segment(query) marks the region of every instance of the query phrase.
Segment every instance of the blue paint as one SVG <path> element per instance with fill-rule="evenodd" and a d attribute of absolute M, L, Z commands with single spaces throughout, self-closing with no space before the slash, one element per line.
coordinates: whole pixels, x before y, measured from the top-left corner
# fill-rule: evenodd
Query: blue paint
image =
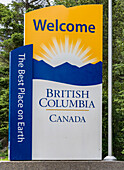
<path fill-rule="evenodd" d="M 40 61 L 36 61 L 38 60 L 33 59 L 33 67 L 34 69 L 33 74 L 33 78 L 36 79 L 40 79 L 53 81 L 63 83 L 74 85 L 83 86 L 95 85 L 103 83 L 102 82 L 102 62 L 99 62 L 95 64 L 88 64 L 79 68 L 79 67 L 72 65 L 68 63 L 67 62 L 63 64 L 56 67 L 53 67 L 46 63 L 42 60 Z"/>
<path fill-rule="evenodd" d="M 33 49 L 33 45 L 28 45 L 16 49 L 11 52 L 10 55 L 10 96 L 9 117 L 9 142 L 10 156 L 10 160 L 32 160 L 32 65 Z M 23 62 L 23 68 L 21 63 L 19 66 L 19 55 L 24 55 L 25 52 L 25 58 L 26 58 Z M 20 96 L 23 96 L 22 102 L 21 100 L 19 100 L 18 94 L 22 91 L 24 91 L 24 90 L 19 90 L 21 87 L 25 89 L 25 94 L 26 95 L 21 94 Z M 24 138 L 22 141 L 23 142 L 19 142 L 18 135 L 23 134 L 19 132 L 23 132 Z M 22 117 L 18 117 L 19 110 L 21 110 L 20 113 L 23 112 L 23 119 L 20 118 Z M 18 125 L 19 123 L 19 127 L 23 128 L 23 130 L 18 130 Z M 23 107 L 21 108 L 22 104 L 18 105 L 18 102 L 22 103 L 23 100 Z M 19 80 L 21 84 L 23 80 L 24 85 L 22 84 L 19 85 Z M 24 73 L 25 71 L 25 74 L 19 75 L 19 73 Z"/>
<path fill-rule="evenodd" d="M 44 30 L 53 31 L 57 31 L 59 30 L 63 32 L 67 31 L 70 32 L 82 32 L 87 33 L 87 32 L 91 33 L 95 33 L 95 25 L 91 24 L 89 25 L 81 23 L 80 24 L 66 23 L 60 23 L 58 19 L 55 19 L 55 23 L 54 21 L 53 23 L 48 21 L 47 19 L 43 20 L 40 19 L 38 20 L 33 19 L 33 22 L 35 31 L 46 31 Z"/>
<path fill-rule="evenodd" d="M 34 19 L 33 19 L 35 30 L 38 31 L 40 26 L 41 26 L 41 30 L 44 31 L 47 20 L 44 21 L 44 23 L 43 25 L 41 20 L 38 21 L 38 24 L 36 24 L 36 20 Z"/>

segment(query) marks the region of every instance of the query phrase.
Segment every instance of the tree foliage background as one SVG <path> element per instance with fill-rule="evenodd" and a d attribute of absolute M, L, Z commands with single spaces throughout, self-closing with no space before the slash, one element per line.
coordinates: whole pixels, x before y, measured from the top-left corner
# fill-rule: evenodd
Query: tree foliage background
<path fill-rule="evenodd" d="M 103 61 L 103 158 L 108 154 L 107 151 L 108 144 L 107 146 L 108 137 L 107 130 L 108 126 L 107 122 L 108 118 L 108 96 L 107 98 L 108 92 L 108 59 L 108 0 L 54 0 L 54 2 L 49 0 L 13 0 L 11 4 L 7 6 L 0 3 L 0 154 L 6 156 L 8 135 L 8 126 L 9 104 L 9 52 L 16 48 L 17 48 L 23 45 L 24 18 L 24 13 L 29 11 L 48 6 L 53 5 L 64 5 L 67 7 L 69 7 L 86 4 L 104 4 L 104 38 Z M 112 0 L 113 12 L 113 155 L 117 157 L 118 160 L 124 160 L 124 1 L 120 0 Z"/>

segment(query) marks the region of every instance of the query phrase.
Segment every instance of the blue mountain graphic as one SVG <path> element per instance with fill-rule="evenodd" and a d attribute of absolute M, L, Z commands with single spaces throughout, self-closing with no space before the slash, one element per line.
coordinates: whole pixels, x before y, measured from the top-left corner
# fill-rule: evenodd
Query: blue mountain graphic
<path fill-rule="evenodd" d="M 72 65 L 68 63 L 67 62 L 61 65 L 54 67 L 51 66 L 42 60 L 40 61 L 36 61 L 38 60 L 33 59 L 33 78 L 36 79 L 40 79 L 53 81 L 63 83 L 74 85 L 85 86 L 90 85 L 94 85 L 102 83 L 102 62 L 99 62 L 95 64 L 88 64 L 79 68 L 79 67 Z"/>

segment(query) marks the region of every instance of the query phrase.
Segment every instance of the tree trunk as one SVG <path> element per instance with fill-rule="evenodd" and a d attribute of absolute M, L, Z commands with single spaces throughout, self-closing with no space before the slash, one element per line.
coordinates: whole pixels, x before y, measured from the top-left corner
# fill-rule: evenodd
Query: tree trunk
<path fill-rule="evenodd" d="M 46 0 L 49 6 L 51 6 L 50 2 L 48 1 L 50 0 Z"/>
<path fill-rule="evenodd" d="M 96 4 L 99 4 L 99 1 L 101 0 L 95 0 Z"/>
<path fill-rule="evenodd" d="M 29 7 L 29 3 L 28 0 L 25 1 L 26 7 L 26 11 Z"/>

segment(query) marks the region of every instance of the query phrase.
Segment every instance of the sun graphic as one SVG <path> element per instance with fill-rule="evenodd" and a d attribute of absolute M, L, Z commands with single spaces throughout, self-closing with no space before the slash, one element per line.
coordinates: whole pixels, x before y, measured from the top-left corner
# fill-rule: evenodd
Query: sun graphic
<path fill-rule="evenodd" d="M 79 39 L 77 40 L 75 44 L 74 45 L 73 39 L 70 43 L 69 38 L 70 37 L 65 37 L 65 41 L 63 43 L 61 40 L 59 41 L 55 38 L 52 39 L 52 44 L 49 44 L 49 46 L 47 46 L 44 44 L 41 45 L 42 52 L 40 52 L 41 55 L 39 56 L 35 54 L 35 56 L 34 58 L 39 61 L 42 60 L 43 60 L 50 65 L 54 67 L 55 67 L 64 63 L 67 62 L 73 65 L 75 65 L 79 67 L 81 67 L 89 63 L 92 63 L 96 61 L 98 59 L 91 57 L 92 53 L 91 54 L 91 49 L 90 47 L 84 48 L 84 46 L 81 47 L 81 40 Z"/>

